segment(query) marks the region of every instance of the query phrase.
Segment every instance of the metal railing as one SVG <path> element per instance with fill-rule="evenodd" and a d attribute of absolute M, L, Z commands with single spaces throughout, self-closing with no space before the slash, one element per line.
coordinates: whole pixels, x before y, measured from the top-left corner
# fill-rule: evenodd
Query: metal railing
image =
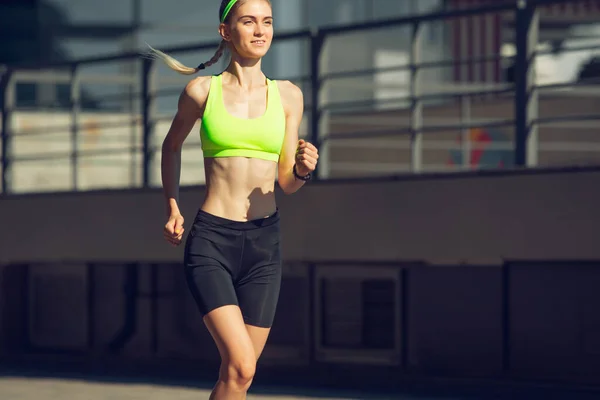
<path fill-rule="evenodd" d="M 498 168 L 509 165 L 519 168 L 540 166 L 540 151 L 577 152 L 590 155 L 583 162 L 600 161 L 600 135 L 584 142 L 568 137 L 552 142 L 540 142 L 540 126 L 593 131 L 600 116 L 598 109 L 567 115 L 540 116 L 540 90 L 549 93 L 548 101 L 567 102 L 567 96 L 589 96 L 593 101 L 600 97 L 584 83 L 536 86 L 534 68 L 540 23 L 540 7 L 565 1 L 507 1 L 476 8 L 443 11 L 422 15 L 277 35 L 275 44 L 298 41 L 310 50 L 308 73 L 298 77 L 280 76 L 289 79 L 304 88 L 306 104 L 305 134 L 319 148 L 322 155 L 316 176 L 320 178 L 462 170 L 485 167 Z M 173 107 L 184 82 L 179 77 L 165 78 L 159 75 L 157 62 L 135 52 L 57 64 L 0 68 L 0 92 L 2 97 L 1 124 L 1 193 L 72 190 L 118 187 L 151 187 L 159 185 L 160 140 L 156 132 L 165 132 L 173 114 L 159 112 L 157 102 L 169 100 Z M 459 59 L 448 57 L 431 61 L 423 58 L 424 26 L 435 23 L 448 24 L 455 20 L 486 15 L 511 15 L 514 20 L 516 56 L 508 57 L 498 54 Z M 388 67 L 348 68 L 332 71 L 326 65 L 336 53 L 328 44 L 345 36 L 399 28 L 411 33 L 405 50 L 409 62 Z M 514 81 L 509 83 L 456 83 L 439 81 L 431 84 L 422 76 L 428 71 L 464 65 L 498 65 L 502 62 L 514 63 Z M 38 93 L 50 92 L 51 103 L 20 101 L 17 88 L 25 84 L 34 84 Z M 179 57 L 200 52 L 213 52 L 218 42 L 162 49 Z M 189 163 L 202 168 L 199 137 L 185 144 Z M 497 151 L 501 160 L 483 166 L 473 161 L 473 151 Z M 503 129 L 504 134 L 487 144 L 474 139 L 477 129 Z M 85 97 L 86 89 L 97 84 L 104 90 L 111 85 L 119 85 L 119 93 Z M 128 71 L 109 74 L 85 70 L 114 64 Z M 504 111 L 478 116 L 477 107 Z M 573 47 L 564 51 L 595 50 L 600 46 Z M 384 91 L 398 90 L 399 95 L 377 98 Z M 457 160 L 451 165 L 444 161 L 453 150 Z M 52 124 L 51 118 L 63 119 L 67 124 Z M 95 141 L 106 141 L 104 147 L 89 145 Z M 181 182 L 202 183 L 196 177 Z M 562 162 L 570 165 L 581 161 L 569 159 Z M 377 84 L 381 77 L 391 82 Z M 123 168 L 111 174 L 108 168 Z M 355 98 L 349 100 L 348 93 L 356 93 Z M 55 94 L 62 91 L 62 100 Z M 87 114 L 94 114 L 93 123 Z M 40 127 L 32 128 L 33 120 Z"/>

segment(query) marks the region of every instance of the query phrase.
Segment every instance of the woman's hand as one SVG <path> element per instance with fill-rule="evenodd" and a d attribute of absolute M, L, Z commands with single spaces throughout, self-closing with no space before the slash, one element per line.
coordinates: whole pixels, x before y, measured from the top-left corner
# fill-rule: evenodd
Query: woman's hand
<path fill-rule="evenodd" d="M 164 228 L 164 236 L 166 240 L 174 246 L 178 246 L 181 244 L 184 231 L 183 225 L 184 219 L 181 214 L 175 214 L 170 216 Z"/>
<path fill-rule="evenodd" d="M 296 172 L 301 176 L 305 176 L 312 172 L 316 169 L 317 161 L 319 157 L 317 148 L 311 143 L 301 139 L 298 143 L 295 159 L 296 167 Z"/>

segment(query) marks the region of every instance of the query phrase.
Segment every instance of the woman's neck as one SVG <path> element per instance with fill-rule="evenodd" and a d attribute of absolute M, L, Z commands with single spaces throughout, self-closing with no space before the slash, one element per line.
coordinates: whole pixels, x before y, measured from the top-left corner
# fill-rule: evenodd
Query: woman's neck
<path fill-rule="evenodd" d="M 264 86 L 265 82 L 265 76 L 261 68 L 261 60 L 257 60 L 241 61 L 233 59 L 225 71 L 230 75 L 227 83 L 232 83 L 244 88 L 248 89 L 259 86 Z"/>

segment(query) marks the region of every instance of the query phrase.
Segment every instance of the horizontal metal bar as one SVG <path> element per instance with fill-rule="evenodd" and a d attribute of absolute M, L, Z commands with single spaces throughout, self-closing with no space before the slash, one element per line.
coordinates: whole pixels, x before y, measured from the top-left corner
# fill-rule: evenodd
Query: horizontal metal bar
<path fill-rule="evenodd" d="M 473 63 L 497 62 L 497 61 L 513 59 L 515 57 L 509 56 L 494 55 L 492 56 L 485 56 L 468 58 L 464 58 L 456 60 L 441 60 L 418 63 L 413 65 L 409 64 L 387 67 L 356 70 L 334 72 L 321 75 L 321 80 L 325 81 L 327 80 L 356 77 L 366 75 L 372 75 L 379 73 L 405 71 L 413 69 L 421 69 L 444 68 Z"/>
<path fill-rule="evenodd" d="M 513 91 L 514 87 L 514 83 L 503 83 L 483 82 L 479 83 L 463 82 L 447 82 L 427 83 L 421 84 L 421 92 L 424 92 L 428 95 L 438 96 L 440 94 L 446 94 L 450 93 L 454 98 L 456 93 L 459 97 L 464 94 L 473 93 L 493 94 L 492 91 Z M 323 83 L 329 87 L 334 87 L 346 89 L 365 90 L 365 94 L 369 96 L 373 95 L 374 83 L 364 80 L 353 80 L 344 82 L 333 80 Z M 390 82 L 385 84 L 375 85 L 376 88 L 381 87 L 387 89 L 393 89 L 407 91 L 411 90 L 408 82 L 404 82 L 394 83 Z"/>
<path fill-rule="evenodd" d="M 562 130 L 567 129 L 574 131 L 575 130 L 598 130 L 598 122 L 593 120 L 589 121 L 583 120 L 584 121 L 576 120 L 573 121 L 567 121 L 557 122 L 553 121 L 546 123 L 538 123 L 534 121 L 537 124 L 540 131 L 545 131 L 558 129 Z"/>
<path fill-rule="evenodd" d="M 410 117 L 408 113 L 405 115 L 381 115 L 376 113 L 372 115 L 350 114 L 346 114 L 343 116 L 345 125 L 354 123 L 367 125 L 371 127 L 396 127 L 403 124 L 409 125 Z M 440 116 L 426 116 L 425 121 L 424 119 L 425 126 L 432 125 L 446 125 L 458 123 L 462 120 L 460 116 L 450 116 L 446 117 Z M 497 122 L 498 118 L 474 117 L 470 117 L 470 122 L 479 126 Z"/>
<path fill-rule="evenodd" d="M 429 93 L 413 98 L 410 96 L 406 96 L 382 100 L 376 100 L 372 99 L 366 100 L 349 101 L 329 103 L 322 106 L 320 110 L 329 111 L 337 109 L 355 108 L 358 107 L 365 108 L 369 106 L 376 106 L 399 102 L 406 102 L 424 100 L 432 100 L 456 98 L 486 95 L 497 95 L 510 93 L 514 91 L 513 85 L 511 84 L 502 89 L 479 90 L 474 90 L 461 92 L 435 93 Z"/>
<path fill-rule="evenodd" d="M 331 142 L 335 148 L 362 148 L 379 150 L 394 149 L 398 149 L 407 150 L 411 148 L 410 138 L 406 137 L 407 140 L 391 140 L 383 138 L 368 138 L 376 140 L 367 141 L 361 139 L 356 141 L 345 139 L 336 140 Z M 423 150 L 462 150 L 461 144 L 447 140 L 425 140 L 423 143 Z M 500 143 L 480 143 L 473 141 L 470 146 L 471 150 L 487 149 L 492 150 L 513 150 L 513 141 L 504 141 Z"/>
<path fill-rule="evenodd" d="M 127 155 L 132 156 L 132 153 L 141 153 L 143 149 L 141 142 L 140 145 L 129 146 L 125 147 L 113 148 L 109 148 L 89 150 L 79 150 L 77 153 L 79 159 L 86 158 L 91 158 L 99 156 L 122 155 Z"/>
<path fill-rule="evenodd" d="M 567 82 L 563 83 L 558 83 L 550 84 L 536 85 L 533 87 L 534 89 L 545 90 L 559 89 L 572 88 L 576 88 L 579 86 L 590 86 L 597 91 L 598 90 L 596 86 L 597 85 L 588 85 L 577 82 Z"/>
<path fill-rule="evenodd" d="M 320 107 L 320 111 L 334 113 L 341 110 L 343 115 L 344 111 L 348 112 L 350 108 L 355 108 L 366 109 L 370 108 L 377 106 L 395 103 L 400 102 L 410 102 L 411 98 L 409 97 L 397 97 L 399 98 L 394 98 L 382 100 L 376 100 L 372 99 L 338 102 L 327 103 Z"/>
<path fill-rule="evenodd" d="M 514 84 L 493 84 L 489 85 L 497 88 L 483 89 L 478 89 L 468 90 L 461 92 L 447 91 L 449 92 L 426 93 L 418 97 L 417 100 L 431 100 L 469 97 L 473 96 L 494 95 L 499 95 L 508 94 L 514 92 Z M 487 84 L 482 84 L 483 87 Z"/>
<path fill-rule="evenodd" d="M 97 74 L 87 73 L 81 72 L 79 76 L 80 83 L 81 85 L 88 84 L 104 84 L 102 85 L 111 84 L 123 84 L 132 85 L 136 86 L 139 85 L 139 74 L 135 73 L 118 75 L 110 74 L 102 75 L 104 74 Z M 84 66 L 79 68 L 86 68 Z"/>
<path fill-rule="evenodd" d="M 408 127 L 406 128 L 400 128 L 383 130 L 373 131 L 363 131 L 347 132 L 331 134 L 331 133 L 322 135 L 322 141 L 337 140 L 358 139 L 379 138 L 388 137 L 392 137 L 411 134 L 412 130 Z"/>
<path fill-rule="evenodd" d="M 332 170 L 344 171 L 367 172 L 398 172 L 403 171 L 407 172 L 411 171 L 412 167 L 410 164 L 402 163 L 393 163 L 361 162 L 357 161 L 349 162 L 340 162 L 330 161 L 329 169 Z"/>
<path fill-rule="evenodd" d="M 49 134 L 62 134 L 69 135 L 72 125 L 64 125 L 62 126 L 54 126 L 23 130 L 14 131 L 8 136 L 19 138 L 37 137 Z M 139 117 L 135 117 L 128 120 L 113 122 L 95 123 L 94 126 L 95 129 L 123 127 L 130 127 L 135 124 L 141 124 Z M 85 112 L 80 114 L 80 118 L 81 118 L 86 116 Z M 86 125 L 79 125 L 78 129 L 83 129 Z"/>
<path fill-rule="evenodd" d="M 538 145 L 538 149 L 542 151 L 565 152 L 600 152 L 600 143 L 586 142 L 568 142 L 563 141 L 559 142 L 540 142 Z"/>
<path fill-rule="evenodd" d="M 71 125 L 61 125 L 59 126 L 51 126 L 36 128 L 30 128 L 26 130 L 12 130 L 9 134 L 9 136 L 14 138 L 33 137 L 37 137 L 45 135 L 49 135 L 64 134 L 69 137 L 70 133 Z"/>
<path fill-rule="evenodd" d="M 131 100 L 133 97 L 133 101 L 139 102 L 141 103 L 143 96 L 141 92 L 133 91 L 135 92 L 130 92 L 114 93 L 94 95 L 93 100 L 94 102 L 109 101 Z M 86 90 L 83 87 L 82 90 Z"/>
<path fill-rule="evenodd" d="M 63 159 L 67 162 L 70 162 L 73 152 L 67 152 L 45 153 L 40 153 L 23 156 L 17 156 L 7 158 L 13 163 L 22 163 L 42 161 L 59 160 Z M 111 148 L 91 150 L 85 150 L 77 152 L 78 158 L 113 155 L 129 155 L 133 152 L 142 152 L 141 144 L 140 146 L 132 146 L 115 148 Z"/>
<path fill-rule="evenodd" d="M 566 53 L 581 51 L 591 51 L 600 49 L 600 45 L 586 45 L 584 46 L 563 47 L 558 51 L 553 51 L 552 49 L 544 50 L 537 50 L 534 55 L 550 55 Z M 569 40 L 573 40 L 572 37 L 569 37 Z M 597 36 L 595 36 L 594 39 L 597 39 Z M 592 39 L 592 37 L 589 38 Z"/>
<path fill-rule="evenodd" d="M 544 92 L 550 92 L 555 91 L 558 96 L 558 94 L 565 95 L 584 95 L 592 97 L 600 97 L 600 92 L 597 84 L 592 84 L 585 82 L 569 82 L 565 83 L 547 84 L 542 85 L 538 85 L 534 86 L 534 89 L 539 90 L 541 96 L 548 94 Z"/>
<path fill-rule="evenodd" d="M 70 71 L 61 72 L 59 71 L 45 71 L 41 70 L 35 71 L 19 70 L 15 70 L 13 76 L 15 83 L 69 83 L 71 80 L 71 75 Z"/>
<path fill-rule="evenodd" d="M 515 9 L 515 5 L 513 1 L 485 6 L 450 10 L 438 11 L 426 14 L 417 14 L 404 17 L 384 19 L 357 24 L 325 26 L 319 30 L 323 35 L 333 35 L 353 32 L 371 29 L 384 28 L 399 25 L 411 25 L 439 20 L 446 20 L 460 17 L 477 16 L 485 14 L 510 11 Z"/>
<path fill-rule="evenodd" d="M 447 131 L 451 131 L 463 129 L 483 128 L 490 128 L 513 127 L 516 121 L 512 120 L 499 120 L 495 122 L 491 122 L 484 124 L 472 123 L 463 123 L 447 125 L 427 125 L 422 127 L 421 131 L 425 133 L 430 132 Z"/>
<path fill-rule="evenodd" d="M 573 3 L 582 2 L 586 0 L 529 0 L 529 2 L 533 5 L 538 7 L 559 4 L 569 4 Z"/>
<path fill-rule="evenodd" d="M 384 174 L 395 174 L 388 176 L 391 178 L 395 177 L 397 173 L 401 172 L 412 173 L 412 166 L 404 163 L 388 163 L 366 162 L 331 162 L 330 169 L 334 171 L 354 172 Z M 434 172 L 449 173 L 459 171 L 470 171 L 476 169 L 481 169 L 480 167 L 457 165 L 440 164 L 432 163 L 422 163 L 421 170 L 425 172 Z M 353 177 L 347 179 L 354 180 L 358 178 Z M 385 177 L 385 175 L 378 175 L 378 177 Z"/>
<path fill-rule="evenodd" d="M 396 178 L 398 172 L 412 173 L 412 169 L 409 164 L 401 163 L 390 163 L 364 162 L 331 162 L 330 169 L 334 171 L 345 172 L 349 172 L 372 173 L 377 174 L 378 178 L 387 178 L 392 179 Z M 490 167 L 486 167 L 455 165 L 432 163 L 426 163 L 424 162 L 421 167 L 422 172 L 451 173 L 459 171 L 492 170 Z M 334 179 L 351 180 L 355 180 L 365 178 L 363 175 L 359 177 L 339 178 L 335 177 Z M 500 168 L 493 168 L 494 172 L 500 170 Z M 392 175 L 381 175 L 386 173 Z"/>
<path fill-rule="evenodd" d="M 337 133 L 331 133 L 323 135 L 323 140 L 352 139 L 374 138 L 394 136 L 399 136 L 413 132 L 416 132 L 408 127 L 404 128 L 400 128 L 372 131 L 361 131 Z M 489 128 L 510 127 L 514 126 L 514 120 L 500 120 L 493 122 L 489 122 L 485 124 L 475 123 L 467 123 L 447 125 L 435 125 L 423 126 L 415 131 L 417 132 L 426 133 L 430 132 L 451 131 L 458 131 L 462 129 L 482 128 Z"/>
<path fill-rule="evenodd" d="M 64 159 L 66 163 L 71 163 L 72 152 L 67 152 L 45 153 L 37 153 L 25 155 L 17 156 L 10 155 L 7 159 L 12 163 L 29 163 L 46 161 L 59 160 Z"/>
<path fill-rule="evenodd" d="M 600 113 L 598 114 L 575 115 L 563 116 L 559 116 L 539 118 L 533 120 L 534 123 L 541 124 L 560 122 L 579 121 L 595 121 L 600 120 Z M 600 134 L 599 139 L 600 141 Z"/>
<path fill-rule="evenodd" d="M 71 79 L 71 72 L 69 71 L 64 72 L 60 71 L 44 71 L 41 67 L 40 70 L 31 71 L 27 70 L 15 70 L 14 74 L 14 78 L 17 83 L 70 83 Z M 87 74 L 82 72 L 79 76 L 80 84 L 95 83 L 106 85 L 107 84 L 138 84 L 138 79 L 137 74 L 124 74 L 120 75 L 108 74 L 95 74 L 89 73 Z"/>
<path fill-rule="evenodd" d="M 490 62 L 507 61 L 514 60 L 515 56 L 504 56 L 497 54 L 498 55 L 484 56 L 462 58 L 455 60 L 437 60 L 425 62 L 420 63 L 416 65 L 416 68 L 424 69 L 437 68 L 441 68 L 457 66 L 468 64 L 478 64 Z"/>
<path fill-rule="evenodd" d="M 412 65 L 406 64 L 404 65 L 387 67 L 345 71 L 334 72 L 328 73 L 321 75 L 320 80 L 324 82 L 325 81 L 338 79 L 358 77 L 366 75 L 373 75 L 377 73 L 393 72 L 410 70 Z"/>

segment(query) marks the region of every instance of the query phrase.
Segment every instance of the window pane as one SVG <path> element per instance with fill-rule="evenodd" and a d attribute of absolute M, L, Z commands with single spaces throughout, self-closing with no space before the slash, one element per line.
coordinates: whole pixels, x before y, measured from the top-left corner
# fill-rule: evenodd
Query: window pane
<path fill-rule="evenodd" d="M 72 190 L 72 175 L 71 160 L 68 154 L 63 154 L 60 158 L 52 159 L 20 161 L 14 161 L 12 164 L 11 188 L 13 193 L 34 192 L 48 192 L 66 190 Z"/>
<path fill-rule="evenodd" d="M 78 189 L 83 190 L 106 188 L 123 188 L 140 186 L 142 179 L 142 171 L 141 152 L 132 153 L 128 151 L 123 151 L 110 154 L 83 156 L 78 159 Z"/>
<path fill-rule="evenodd" d="M 10 156 L 15 158 L 39 155 L 61 153 L 68 153 L 71 149 L 70 114 L 61 112 L 41 112 L 17 112 L 13 114 L 13 125 Z"/>
<path fill-rule="evenodd" d="M 200 2 L 197 0 L 179 0 L 175 3 L 171 3 L 163 0 L 142 0 L 141 15 L 142 22 L 146 24 L 150 23 L 154 25 L 201 26 L 212 24 L 214 27 L 214 33 L 217 34 L 217 28 L 219 21 L 218 14 L 220 3 L 219 1 L 210 1 Z"/>
<path fill-rule="evenodd" d="M 60 15 L 60 22 L 65 23 L 76 24 L 94 22 L 105 22 L 122 24 L 131 22 L 133 19 L 133 8 L 131 0 L 104 0 L 100 1 L 94 0 L 46 0 L 46 7 L 42 7 L 43 13 L 41 18 Z"/>

